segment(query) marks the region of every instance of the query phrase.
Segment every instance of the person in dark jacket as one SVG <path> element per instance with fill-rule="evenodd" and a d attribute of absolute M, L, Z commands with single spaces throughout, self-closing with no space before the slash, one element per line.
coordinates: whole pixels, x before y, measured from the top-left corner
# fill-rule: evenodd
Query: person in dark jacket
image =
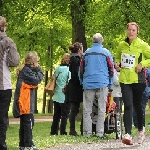
<path fill-rule="evenodd" d="M 13 113 L 14 117 L 16 118 L 20 117 L 20 121 L 19 138 L 19 149 L 22 150 L 31 150 L 29 149 L 35 150 L 39 150 L 39 149 L 35 147 L 33 142 L 32 139 L 32 130 L 34 123 L 34 118 L 33 113 L 34 115 L 35 101 L 35 90 L 40 82 L 41 82 L 44 76 L 40 67 L 38 63 L 38 56 L 36 52 L 29 52 L 25 57 L 25 63 L 18 71 L 18 75 L 15 92 L 14 94 Z"/>
<path fill-rule="evenodd" d="M 77 136 L 77 133 L 75 129 L 75 119 L 77 114 L 79 113 L 80 103 L 83 102 L 83 93 L 82 84 L 81 86 L 78 74 L 80 63 L 81 56 L 83 52 L 83 47 L 81 43 L 77 42 L 70 46 L 69 45 L 69 49 L 71 52 L 70 57 L 69 70 L 71 73 L 71 79 L 69 81 L 67 89 L 67 102 L 71 103 L 70 104 L 70 116 L 69 114 L 70 130 L 69 135 Z"/>

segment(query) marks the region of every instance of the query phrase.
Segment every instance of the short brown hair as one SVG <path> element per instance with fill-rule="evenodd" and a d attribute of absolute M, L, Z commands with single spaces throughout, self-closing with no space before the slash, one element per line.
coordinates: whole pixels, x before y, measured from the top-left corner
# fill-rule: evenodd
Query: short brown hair
<path fill-rule="evenodd" d="M 6 19 L 4 17 L 0 16 L 0 28 L 6 26 Z"/>
<path fill-rule="evenodd" d="M 65 53 L 62 57 L 61 62 L 61 64 L 69 64 L 70 56 L 70 54 L 69 53 Z"/>

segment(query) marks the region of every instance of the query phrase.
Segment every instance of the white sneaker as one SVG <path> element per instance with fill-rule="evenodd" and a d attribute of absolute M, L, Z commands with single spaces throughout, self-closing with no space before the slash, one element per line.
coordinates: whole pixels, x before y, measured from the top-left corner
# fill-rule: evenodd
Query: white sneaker
<path fill-rule="evenodd" d="M 24 147 L 24 150 L 40 150 L 34 146 L 30 147 Z"/>
<path fill-rule="evenodd" d="M 132 138 L 128 133 L 124 135 L 122 139 L 122 143 L 128 145 L 133 145 Z"/>
<path fill-rule="evenodd" d="M 144 131 L 139 131 L 138 136 L 138 144 L 142 144 L 145 140 L 145 138 Z"/>

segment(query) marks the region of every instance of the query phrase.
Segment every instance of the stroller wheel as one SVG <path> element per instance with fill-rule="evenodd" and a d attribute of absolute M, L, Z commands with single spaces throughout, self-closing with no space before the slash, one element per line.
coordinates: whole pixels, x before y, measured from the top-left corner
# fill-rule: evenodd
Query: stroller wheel
<path fill-rule="evenodd" d="M 115 116 L 115 129 L 116 135 L 116 139 L 122 139 L 122 131 L 123 133 L 122 128 L 122 121 L 121 114 L 118 112 Z"/>

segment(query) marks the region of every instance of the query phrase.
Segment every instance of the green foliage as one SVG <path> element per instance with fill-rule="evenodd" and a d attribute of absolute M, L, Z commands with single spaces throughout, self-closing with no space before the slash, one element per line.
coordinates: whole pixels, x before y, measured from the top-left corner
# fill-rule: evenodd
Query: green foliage
<path fill-rule="evenodd" d="M 112 53 L 114 55 L 119 42 L 126 37 L 126 24 L 131 21 L 135 21 L 140 25 L 140 30 L 139 37 L 145 41 L 150 43 L 150 39 L 149 32 L 150 28 L 149 24 L 150 18 L 150 5 L 149 1 L 143 0 L 144 1 L 130 0 L 73 0 L 75 1 L 67 0 L 63 1 L 57 0 L 12 0 L 14 1 L 6 0 L 0 0 L 0 13 L 7 18 L 8 26 L 7 30 L 7 34 L 14 40 L 17 46 L 19 52 L 21 56 L 21 60 L 20 64 L 22 64 L 25 53 L 29 51 L 37 51 L 40 57 L 40 63 L 44 72 L 45 71 L 54 70 L 55 66 L 59 64 L 61 56 L 68 51 L 68 46 L 74 41 L 75 35 L 79 36 L 84 31 L 80 31 L 85 28 L 85 32 L 86 42 L 87 47 L 91 47 L 92 43 L 92 37 L 96 32 L 100 32 L 104 37 L 104 46 L 109 49 Z M 12 69 L 13 79 L 13 88 L 16 81 L 16 68 Z M 84 23 L 82 29 L 78 26 L 74 23 L 80 23 L 82 22 Z M 82 36 L 81 39 L 85 39 Z"/>
<path fill-rule="evenodd" d="M 29 1 L 18 0 L 10 1 L 6 0 L 3 4 L 3 8 L 2 13 L 7 19 L 9 24 L 7 33 L 14 39 L 17 44 L 18 49 L 22 57 L 23 57 L 26 52 L 30 50 L 36 50 L 40 54 L 41 58 L 41 64 L 45 66 L 47 70 L 48 69 L 59 60 L 61 55 L 65 52 L 68 52 L 68 46 L 71 42 L 72 31 L 71 14 L 71 9 L 72 1 L 68 0 L 64 1 L 53 0 L 47 1 L 48 0 L 36 1 L 35 0 Z M 130 21 L 134 21 L 138 22 L 141 28 L 140 34 L 139 36 L 149 43 L 149 34 L 148 36 L 149 28 L 148 23 L 150 19 L 150 15 L 149 11 L 150 5 L 148 1 L 143 1 L 131 0 L 120 0 L 122 1 L 114 0 L 85 0 L 81 1 L 75 0 L 76 6 L 77 7 L 73 9 L 79 9 L 80 14 L 73 14 L 77 16 L 74 21 L 83 20 L 85 25 L 86 31 L 86 36 L 88 48 L 92 43 L 91 39 L 94 33 L 99 32 L 104 35 L 105 41 L 105 46 L 109 49 L 114 53 L 119 41 L 123 39 L 125 35 L 126 24 Z M 54 53 L 54 57 L 51 61 L 51 53 Z M 52 52 L 49 51 L 48 46 L 50 46 Z M 84 8 L 83 6 L 84 2 L 86 6 Z M 82 11 L 83 8 L 86 11 Z M 85 15 L 87 17 L 84 19 Z"/>
<path fill-rule="evenodd" d="M 58 2 L 50 1 L 21 1 L 13 0 L 15 1 L 8 2 L 4 2 L 4 10 L 3 12 L 7 19 L 9 24 L 7 32 L 10 37 L 12 37 L 17 45 L 18 49 L 20 53 L 22 59 L 27 51 L 37 51 L 39 54 L 41 58 L 41 65 L 47 67 L 45 68 L 49 70 L 52 64 L 55 64 L 60 57 L 66 50 L 66 48 L 71 41 L 71 25 L 70 20 L 66 14 L 69 13 L 69 10 L 66 6 L 65 12 L 62 9 L 62 5 L 57 5 Z M 58 48 L 61 52 L 59 53 L 55 52 Z M 54 53 L 55 57 L 51 59 L 51 55 Z M 47 48 L 50 46 L 50 49 Z"/>

